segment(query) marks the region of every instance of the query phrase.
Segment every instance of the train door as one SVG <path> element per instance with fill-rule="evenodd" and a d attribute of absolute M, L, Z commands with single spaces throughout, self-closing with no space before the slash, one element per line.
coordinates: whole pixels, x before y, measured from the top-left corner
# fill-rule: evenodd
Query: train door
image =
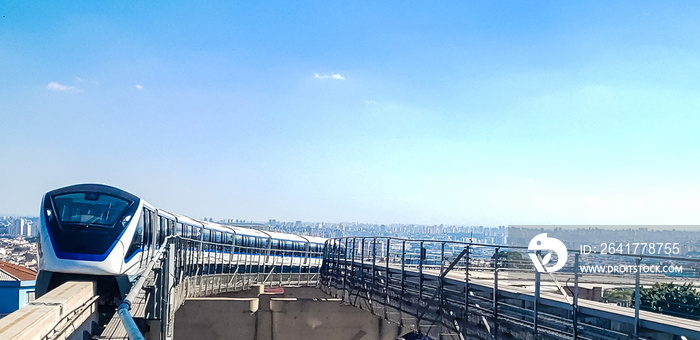
<path fill-rule="evenodd" d="M 302 256 L 304 265 L 307 265 L 309 261 L 309 257 L 311 250 L 311 243 L 309 242 L 305 242 L 303 245 L 303 254 Z"/>
<path fill-rule="evenodd" d="M 161 231 L 164 224 L 163 222 L 163 218 L 155 214 L 154 217 L 154 236 L 153 234 L 154 243 L 153 241 L 154 247 L 154 252 L 160 249 Z"/>
<path fill-rule="evenodd" d="M 153 255 L 155 251 L 154 242 L 155 244 L 155 225 L 157 222 L 154 217 L 155 217 L 155 212 L 145 207 L 143 211 L 144 223 L 143 252 L 145 254 L 142 258 L 144 265 L 148 263 Z"/>
<path fill-rule="evenodd" d="M 157 216 L 158 218 L 158 235 L 156 243 L 156 248 L 159 249 L 161 248 L 166 235 L 166 233 L 168 229 L 168 223 L 166 218 L 162 216 Z"/>
<path fill-rule="evenodd" d="M 264 259 L 264 263 L 267 264 L 270 260 L 271 251 L 272 243 L 272 238 L 268 238 L 265 243 L 265 247 L 264 254 L 265 255 Z"/>

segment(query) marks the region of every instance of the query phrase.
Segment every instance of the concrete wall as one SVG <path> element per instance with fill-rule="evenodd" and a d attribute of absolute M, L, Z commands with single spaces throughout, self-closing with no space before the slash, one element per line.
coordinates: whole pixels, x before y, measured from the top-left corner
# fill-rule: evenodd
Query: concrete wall
<path fill-rule="evenodd" d="M 319 290 L 312 288 L 286 288 L 283 293 L 272 294 L 266 293 L 253 297 L 245 295 L 258 294 L 254 291 L 244 292 L 240 294 L 228 294 L 224 297 L 188 299 L 175 315 L 175 339 L 217 339 L 272 340 L 276 339 L 293 340 L 323 339 L 354 340 L 393 340 L 409 331 L 391 323 L 386 322 L 367 312 L 351 306 L 343 305 L 340 300 L 331 298 Z"/>

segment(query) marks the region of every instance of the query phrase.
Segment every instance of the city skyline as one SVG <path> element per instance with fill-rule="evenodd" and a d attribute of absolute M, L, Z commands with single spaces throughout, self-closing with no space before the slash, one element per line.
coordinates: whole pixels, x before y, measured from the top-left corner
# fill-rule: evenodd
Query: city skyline
<path fill-rule="evenodd" d="M 677 2 L 563 3 L 415 3 L 398 5 L 392 2 L 265 4 L 243 3 L 96 3 L 85 1 L 66 4 L 9 2 L 0 8 L 0 59 L 6 67 L 0 82 L 3 104 L 0 114 L 0 153 L 5 161 L 0 179 L 0 212 L 36 216 L 43 193 L 76 183 L 103 183 L 131 192 L 158 207 L 188 216 L 266 220 L 469 225 L 558 224 L 698 224 L 700 214 L 693 204 L 700 200 L 699 161 L 700 95 L 697 28 L 698 4 Z"/>

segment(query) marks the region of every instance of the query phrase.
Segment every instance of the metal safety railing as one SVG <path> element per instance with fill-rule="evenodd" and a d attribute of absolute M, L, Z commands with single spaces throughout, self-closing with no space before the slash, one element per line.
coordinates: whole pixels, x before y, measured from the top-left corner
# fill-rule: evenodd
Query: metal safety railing
<path fill-rule="evenodd" d="M 699 282 L 700 260 L 665 256 L 587 253 L 583 254 L 577 250 L 569 250 L 566 265 L 555 273 L 537 271 L 526 247 L 447 241 L 419 240 L 385 237 L 350 237 L 327 240 L 321 278 L 321 288 L 333 295 L 343 298 L 345 302 L 367 310 L 379 316 L 437 339 L 487 338 L 510 335 L 520 339 L 525 334 L 554 339 L 623 339 L 653 337 L 663 333 L 700 339 L 700 323 L 691 322 L 694 316 L 689 313 L 665 316 L 645 310 L 642 291 L 660 283 L 689 284 Z M 674 266 L 686 270 L 684 275 L 650 273 L 638 269 L 645 266 Z M 637 272 L 595 273 L 584 270 L 614 263 L 620 268 L 638 268 Z M 531 253 L 542 263 L 543 253 Z M 618 301 L 622 293 L 628 303 Z"/>
<path fill-rule="evenodd" d="M 156 321 L 160 324 L 159 334 L 161 339 L 171 339 L 173 334 L 172 321 L 177 310 L 187 298 L 212 295 L 248 289 L 253 285 L 283 286 L 287 285 L 315 286 L 318 280 L 323 255 L 320 251 L 296 250 L 285 250 L 210 242 L 174 236 L 169 236 L 147 265 L 143 273 L 118 308 L 117 313 L 130 339 L 144 339 L 143 330 L 138 327 L 130 311 L 137 300 L 145 305 L 145 320 Z M 143 299 L 139 299 L 139 294 L 143 294 Z"/>

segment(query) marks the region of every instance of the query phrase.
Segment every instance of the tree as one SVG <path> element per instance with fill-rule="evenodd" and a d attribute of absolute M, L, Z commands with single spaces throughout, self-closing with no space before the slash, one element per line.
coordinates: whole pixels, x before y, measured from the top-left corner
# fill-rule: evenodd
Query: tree
<path fill-rule="evenodd" d="M 651 288 L 641 289 L 640 296 L 641 303 L 640 308 L 644 310 L 653 311 L 674 316 L 693 319 L 697 320 L 700 319 L 700 294 L 691 283 L 679 285 L 671 283 L 655 283 Z"/>
<path fill-rule="evenodd" d="M 606 302 L 613 303 L 625 303 L 629 306 L 633 299 L 634 293 L 634 289 L 624 288 L 618 289 L 608 289 L 604 291 L 604 298 Z"/>
<path fill-rule="evenodd" d="M 507 268 L 528 269 L 532 267 L 532 262 L 528 259 L 524 259 L 521 253 L 514 251 L 499 251 L 497 255 L 495 252 L 492 256 L 492 260 L 498 260 L 498 266 L 501 268 Z"/>

